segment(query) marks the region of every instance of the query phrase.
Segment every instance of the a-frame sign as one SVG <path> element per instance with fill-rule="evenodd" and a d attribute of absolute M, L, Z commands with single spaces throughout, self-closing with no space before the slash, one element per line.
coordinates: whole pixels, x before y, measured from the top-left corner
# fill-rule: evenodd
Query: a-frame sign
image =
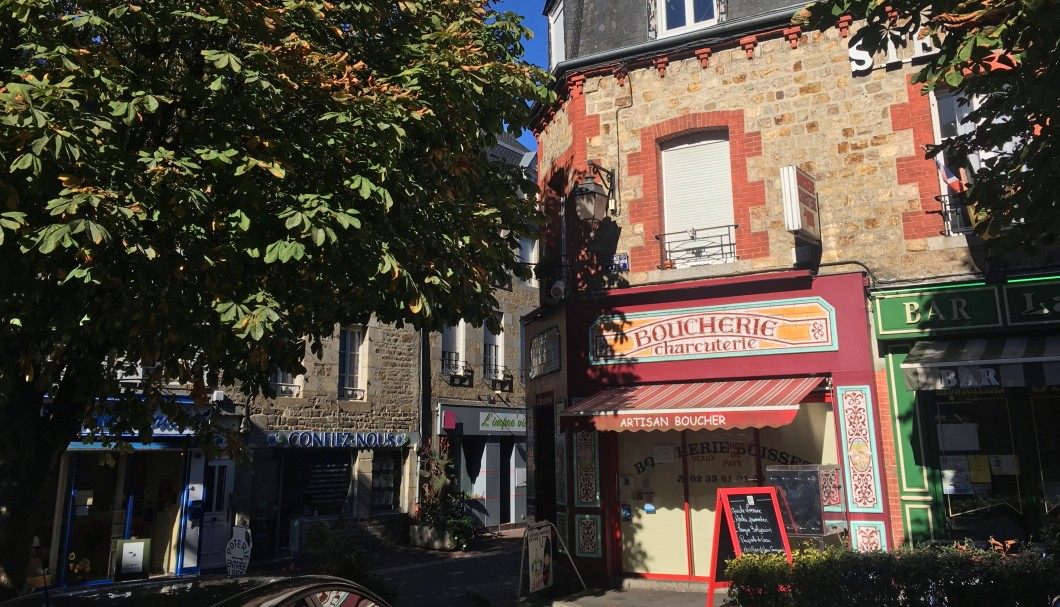
<path fill-rule="evenodd" d="M 775 487 L 718 488 L 715 513 L 714 542 L 710 568 L 711 580 L 708 586 L 706 607 L 712 607 L 715 589 L 730 586 L 724 575 L 725 562 L 744 553 L 765 552 L 783 553 L 790 564 L 792 558 L 789 543 L 782 520 Z"/>

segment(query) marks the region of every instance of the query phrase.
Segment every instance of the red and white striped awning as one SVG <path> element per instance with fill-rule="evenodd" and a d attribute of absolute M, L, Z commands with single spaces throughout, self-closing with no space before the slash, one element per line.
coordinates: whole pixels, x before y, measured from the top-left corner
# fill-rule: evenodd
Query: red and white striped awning
<path fill-rule="evenodd" d="M 799 377 L 794 378 L 747 380 L 694 383 L 641 385 L 607 389 L 579 402 L 561 413 L 561 427 L 605 431 L 676 430 L 722 429 L 784 426 L 793 421 L 801 403 L 823 380 L 819 377 Z"/>

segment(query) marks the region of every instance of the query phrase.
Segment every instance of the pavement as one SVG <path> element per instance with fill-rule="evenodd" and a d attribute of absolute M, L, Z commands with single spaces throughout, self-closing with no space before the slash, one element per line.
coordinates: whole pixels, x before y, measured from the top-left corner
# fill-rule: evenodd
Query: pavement
<path fill-rule="evenodd" d="M 429 550 L 406 545 L 388 545 L 365 557 L 374 574 L 398 590 L 395 607 L 642 607 L 721 607 L 730 605 L 724 590 L 716 592 L 713 603 L 708 606 L 705 598 L 707 587 L 706 583 L 673 582 L 633 579 L 614 580 L 610 587 L 583 589 L 572 569 L 562 564 L 565 557 L 557 554 L 554 587 L 532 595 L 526 595 L 527 575 L 521 576 L 522 591 L 517 593 L 520 583 L 520 570 L 527 565 L 522 561 L 523 529 L 519 528 L 483 534 L 469 552 Z M 270 568 L 279 568 L 280 562 Z"/>
<path fill-rule="evenodd" d="M 391 546 L 373 557 L 376 574 L 400 587 L 397 607 L 419 607 L 435 604 L 447 606 L 472 605 L 481 607 L 711 607 L 728 606 L 725 590 L 717 591 L 712 605 L 706 606 L 707 584 L 629 579 L 617 581 L 611 587 L 582 589 L 577 577 L 569 567 L 556 567 L 557 585 L 548 591 L 533 595 L 526 595 L 527 575 L 522 576 L 523 591 L 517 596 L 516 590 L 520 583 L 520 568 L 527 566 L 521 561 L 523 532 L 521 528 L 484 534 L 470 552 L 442 552 L 407 546 Z"/>

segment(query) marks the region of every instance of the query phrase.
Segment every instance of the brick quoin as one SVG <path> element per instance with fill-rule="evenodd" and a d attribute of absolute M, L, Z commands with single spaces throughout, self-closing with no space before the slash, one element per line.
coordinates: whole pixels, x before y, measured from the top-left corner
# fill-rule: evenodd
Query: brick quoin
<path fill-rule="evenodd" d="M 914 85 L 910 75 L 906 82 L 908 102 L 890 105 L 891 126 L 895 131 L 912 130 L 914 146 L 917 152 L 914 156 L 900 157 L 896 159 L 897 180 L 899 184 L 917 184 L 920 200 L 920 210 L 907 212 L 902 214 L 904 239 L 910 240 L 939 235 L 943 230 L 943 217 L 941 213 L 941 203 L 934 198 L 940 194 L 936 167 L 933 159 L 924 158 L 924 146 L 934 143 L 934 138 L 929 97 L 921 94 L 919 85 Z"/>
<path fill-rule="evenodd" d="M 541 203 L 551 217 L 558 219 L 558 206 L 574 184 L 580 181 L 588 173 L 587 156 L 587 144 L 588 140 L 599 135 L 601 130 L 599 116 L 586 114 L 586 102 L 583 91 L 584 75 L 575 75 L 568 79 L 568 98 L 557 103 L 565 112 L 573 134 L 571 145 L 547 167 L 541 166 L 543 162 L 539 159 L 538 183 L 541 193 Z M 559 244 L 558 225 L 547 226 L 543 237 L 548 247 L 558 251 Z M 546 131 L 554 120 L 549 117 L 544 129 Z M 543 132 L 538 137 L 538 150 L 542 149 L 541 140 Z M 563 182 L 557 184 L 557 179 Z"/>
<path fill-rule="evenodd" d="M 693 113 L 663 121 L 641 131 L 641 151 L 629 154 L 626 160 L 629 176 L 642 176 L 642 198 L 628 201 L 626 205 L 630 223 L 644 225 L 645 245 L 630 250 L 631 271 L 652 271 L 663 259 L 662 245 L 653 236 L 661 233 L 664 223 L 662 199 L 661 151 L 660 144 L 678 137 L 695 133 L 726 132 L 729 140 L 734 213 L 734 221 L 739 226 L 736 231 L 737 256 L 741 259 L 754 259 L 768 256 L 768 232 L 750 232 L 751 209 L 766 204 L 765 185 L 763 181 L 748 181 L 747 160 L 762 153 L 760 132 L 745 132 L 743 110 Z"/>

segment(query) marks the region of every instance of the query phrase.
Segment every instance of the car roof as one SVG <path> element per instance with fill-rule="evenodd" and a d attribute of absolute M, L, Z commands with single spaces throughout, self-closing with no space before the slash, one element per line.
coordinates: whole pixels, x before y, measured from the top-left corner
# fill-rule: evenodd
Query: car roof
<path fill-rule="evenodd" d="M 198 576 L 153 578 L 149 580 L 67 588 L 40 592 L 2 603 L 3 607 L 70 607 L 119 606 L 123 604 L 139 604 L 148 598 L 151 607 L 224 607 L 240 605 L 250 601 L 261 604 L 271 598 L 318 586 L 339 586 L 360 591 L 368 598 L 376 600 L 374 594 L 357 584 L 341 578 L 311 575 L 293 576 L 256 576 L 236 577 L 204 575 Z"/>

